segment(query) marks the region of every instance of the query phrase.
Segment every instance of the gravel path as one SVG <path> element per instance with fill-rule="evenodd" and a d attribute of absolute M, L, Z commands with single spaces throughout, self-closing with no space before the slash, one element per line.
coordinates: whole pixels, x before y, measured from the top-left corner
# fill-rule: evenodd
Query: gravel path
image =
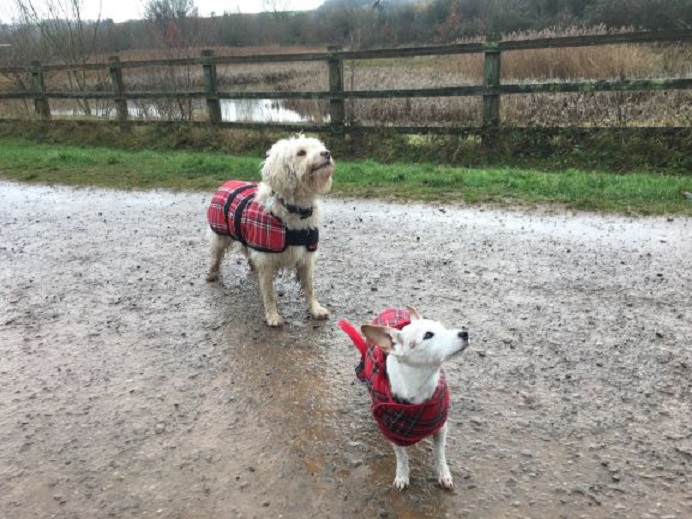
<path fill-rule="evenodd" d="M 1 519 L 143 517 L 182 518 L 376 518 L 692 518 L 692 219 L 638 218 L 339 200 L 327 201 L 317 276 L 318 294 L 335 316 L 326 323 L 309 320 L 295 280 L 287 274 L 279 278 L 280 307 L 288 323 L 281 331 L 264 327 L 256 280 L 238 257 L 224 263 L 221 284 L 205 284 L 204 213 L 210 194 L 139 193 L 29 186 L 0 181 L 0 515 Z M 424 441 L 412 451 L 412 488 L 402 493 L 392 490 L 395 457 L 369 417 L 367 393 L 355 381 L 356 350 L 334 324 L 339 317 L 362 323 L 385 307 L 409 303 L 449 325 L 469 326 L 473 346 L 446 369 L 452 392 L 448 457 L 457 484 L 453 493 L 438 489 L 432 479 L 430 443 Z"/>

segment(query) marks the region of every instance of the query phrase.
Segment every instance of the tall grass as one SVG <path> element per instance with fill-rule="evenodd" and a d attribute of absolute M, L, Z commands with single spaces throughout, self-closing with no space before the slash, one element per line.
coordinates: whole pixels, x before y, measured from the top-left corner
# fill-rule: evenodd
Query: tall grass
<path fill-rule="evenodd" d="M 692 76 L 692 44 L 680 44 L 630 44 L 574 48 L 523 50 L 503 53 L 502 78 L 503 83 L 674 77 Z M 503 123 L 512 126 L 683 126 L 692 124 L 692 91 L 636 92 L 514 95 L 503 96 L 501 110 Z M 479 54 L 457 55 L 375 60 L 346 61 L 345 66 L 345 89 L 350 90 L 406 89 L 482 84 L 483 57 Z M 428 98 L 357 100 L 348 100 L 347 115 L 354 122 L 376 125 L 404 124 L 473 126 L 480 124 L 480 100 L 476 97 L 458 98 Z M 292 62 L 282 63 L 219 65 L 217 72 L 219 90 L 328 91 L 328 72 L 326 62 Z M 177 67 L 172 74 L 185 79 L 180 81 L 162 80 L 161 66 L 123 70 L 126 88 L 131 92 L 153 90 L 175 92 L 187 89 L 204 90 L 204 82 L 201 67 Z M 604 27 L 573 29 L 510 34 L 503 38 L 513 40 L 605 33 Z M 258 48 L 214 48 L 217 55 L 241 55 L 317 51 L 324 48 L 278 47 Z M 326 112 L 327 103 L 323 101 L 291 101 L 290 107 L 306 115 Z M 48 90 L 70 90 L 69 77 L 61 73 L 52 73 L 45 79 Z M 105 70 L 90 75 L 88 88 L 94 90 L 110 90 L 110 78 Z M 15 116 L 21 113 L 32 114 L 32 105 L 2 102 L 0 110 Z M 121 60 L 161 58 L 155 50 L 124 52 Z M 198 120 L 206 117 L 204 100 L 198 100 L 188 106 L 189 116 Z M 148 110 L 152 102 L 140 102 L 140 117 L 155 117 L 155 110 Z M 67 99 L 51 103 L 56 109 L 69 111 L 73 103 Z M 190 49 L 189 56 L 199 56 L 200 49 Z M 98 105 L 105 109 L 113 107 L 109 101 Z"/>
<path fill-rule="evenodd" d="M 630 44 L 587 47 L 525 50 L 506 52 L 502 54 L 502 83 L 520 83 L 674 77 L 689 77 L 692 73 L 692 44 Z M 692 91 L 673 91 L 669 92 L 634 92 L 514 95 L 502 97 L 501 114 L 504 125 L 519 126 L 684 126 L 692 124 Z M 348 87 L 355 90 L 435 87 L 482 84 L 483 58 L 480 54 L 462 54 L 450 56 L 381 60 L 351 63 L 346 68 Z M 426 122 L 431 125 L 452 124 L 467 126 L 480 124 L 480 105 L 477 97 L 417 99 L 382 99 L 375 103 L 368 101 L 351 101 L 353 119 L 376 124 L 384 122 L 401 124 Z M 517 40 L 605 33 L 604 27 L 590 30 L 544 31 L 508 35 L 505 39 Z"/>

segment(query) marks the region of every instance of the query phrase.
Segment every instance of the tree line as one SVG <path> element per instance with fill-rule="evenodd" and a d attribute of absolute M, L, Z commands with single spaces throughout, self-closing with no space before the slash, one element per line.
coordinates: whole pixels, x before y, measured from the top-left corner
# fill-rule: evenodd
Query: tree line
<path fill-rule="evenodd" d="M 79 10 L 80 0 L 43 0 L 53 9 L 41 11 L 35 4 L 38 0 L 15 0 L 21 17 L 13 23 L 0 26 L 0 43 L 12 43 L 12 51 L 4 54 L 24 61 L 28 59 L 69 62 L 73 61 L 67 53 L 87 58 L 96 53 L 115 53 L 137 49 L 166 49 L 172 57 L 187 49 L 222 46 L 276 46 L 299 45 L 319 46 L 334 44 L 352 48 L 368 48 L 409 44 L 448 43 L 472 38 L 548 29 L 560 33 L 575 27 L 600 27 L 604 29 L 627 27 L 637 30 L 692 28 L 692 0 L 328 0 L 315 11 L 291 12 L 282 10 L 283 0 L 266 0 L 267 12 L 252 14 L 227 12 L 199 18 L 194 0 L 142 0 L 143 19 L 119 23 L 108 20 L 81 20 Z"/>
<path fill-rule="evenodd" d="M 286 12 L 275 10 L 258 14 L 226 13 L 197 20 L 195 28 L 199 32 L 201 44 L 208 46 L 253 46 L 334 44 L 358 48 L 411 44 L 446 43 L 487 35 L 550 29 L 560 32 L 574 27 L 603 27 L 607 29 L 630 27 L 636 30 L 650 30 L 692 28 L 692 0 L 434 0 L 426 1 L 404 0 L 327 0 L 320 8 L 306 12 Z M 105 24 L 104 29 L 104 44 L 108 44 L 109 50 L 148 47 L 151 43 L 147 38 L 146 21 L 134 21 L 121 24 Z"/>

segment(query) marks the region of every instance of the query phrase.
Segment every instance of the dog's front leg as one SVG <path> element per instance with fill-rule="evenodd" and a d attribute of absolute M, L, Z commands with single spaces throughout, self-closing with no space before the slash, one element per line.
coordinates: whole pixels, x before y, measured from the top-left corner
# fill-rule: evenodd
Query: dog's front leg
<path fill-rule="evenodd" d="M 448 489 L 453 488 L 453 478 L 452 476 L 446 460 L 446 443 L 447 423 L 438 432 L 433 435 L 434 464 L 435 475 L 441 487 Z"/>
<path fill-rule="evenodd" d="M 399 490 L 403 490 L 409 486 L 409 465 L 408 454 L 406 448 L 393 444 L 392 443 L 396 456 L 396 474 L 393 485 Z"/>
<path fill-rule="evenodd" d="M 318 319 L 327 319 L 331 313 L 327 309 L 320 305 L 314 293 L 314 257 L 312 253 L 308 260 L 302 263 L 297 266 L 296 272 L 301 284 L 305 296 L 308 309 L 313 318 Z"/>
<path fill-rule="evenodd" d="M 274 277 L 275 273 L 273 269 L 264 266 L 258 269 L 258 273 L 259 283 L 265 311 L 265 318 L 268 325 L 272 327 L 279 327 L 283 325 L 283 318 L 278 314 L 276 292 L 274 286 Z"/>

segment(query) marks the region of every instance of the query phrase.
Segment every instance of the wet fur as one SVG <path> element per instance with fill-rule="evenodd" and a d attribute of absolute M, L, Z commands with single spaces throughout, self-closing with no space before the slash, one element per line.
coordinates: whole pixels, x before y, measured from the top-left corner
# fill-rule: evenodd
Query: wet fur
<path fill-rule="evenodd" d="M 267 211 L 280 218 L 289 229 L 299 230 L 318 227 L 322 217 L 322 209 L 318 197 L 330 191 L 335 164 L 324 144 L 317 139 L 300 136 L 277 141 L 267 153 L 267 157 L 262 166 L 262 181 L 258 184 L 257 201 L 267 205 Z M 275 328 L 284 324 L 278 310 L 274 280 L 280 269 L 294 269 L 301 284 L 310 314 L 317 319 L 327 319 L 330 314 L 316 299 L 314 287 L 314 271 L 317 252 L 309 252 L 306 247 L 289 246 L 282 253 L 264 253 L 244 246 L 230 237 L 218 235 L 209 229 L 208 234 L 212 259 L 207 278 L 210 282 L 218 280 L 221 263 L 226 252 L 230 247 L 246 256 L 252 270 L 257 274 L 264 306 L 266 323 Z M 297 214 L 290 213 L 279 200 L 286 204 L 313 208 L 313 214 L 304 220 Z"/>
<path fill-rule="evenodd" d="M 449 358 L 462 352 L 469 345 L 468 334 L 464 328 L 448 330 L 439 322 L 422 318 L 414 308 L 408 307 L 411 317 L 411 323 L 400 330 L 381 326 L 363 325 L 361 329 L 368 339 L 388 352 L 386 363 L 386 369 L 392 394 L 413 404 L 420 404 L 432 398 L 439 383 L 441 365 Z M 433 450 L 435 475 L 441 487 L 449 489 L 453 488 L 453 479 L 446 460 L 446 446 L 447 424 L 433 435 Z M 393 444 L 397 462 L 394 486 L 401 491 L 409 486 L 409 462 L 407 448 Z M 431 338 L 425 339 L 427 333 L 434 334 Z"/>

